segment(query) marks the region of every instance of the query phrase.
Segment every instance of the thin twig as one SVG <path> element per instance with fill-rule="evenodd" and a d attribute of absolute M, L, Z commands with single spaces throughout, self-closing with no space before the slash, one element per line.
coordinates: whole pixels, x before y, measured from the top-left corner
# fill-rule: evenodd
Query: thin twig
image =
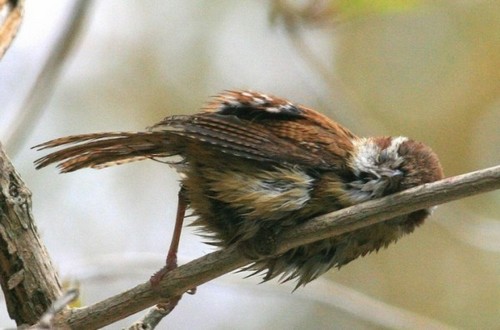
<path fill-rule="evenodd" d="M 370 201 L 313 219 L 306 223 L 285 233 L 281 238 L 281 243 L 277 248 L 277 254 L 283 253 L 292 248 L 338 235 L 421 209 L 486 192 L 500 188 L 500 166 L 494 167 L 446 179 L 414 188 L 376 200 Z M 182 294 L 190 289 L 250 263 L 236 248 L 230 248 L 225 250 L 217 251 L 204 256 L 178 268 L 166 274 L 154 291 L 148 281 L 127 291 L 90 306 L 75 310 L 61 317 L 60 321 L 62 325 L 68 325 L 73 329 L 96 328 L 105 326 L 132 314 L 161 302 L 170 297 L 174 297 Z"/>

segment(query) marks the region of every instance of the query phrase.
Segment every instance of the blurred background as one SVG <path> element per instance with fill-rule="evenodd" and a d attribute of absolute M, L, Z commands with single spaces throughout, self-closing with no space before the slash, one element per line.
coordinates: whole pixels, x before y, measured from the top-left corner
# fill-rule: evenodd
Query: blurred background
<path fill-rule="evenodd" d="M 33 194 L 33 212 L 41 235 L 63 279 L 79 283 L 82 303 L 86 306 L 139 284 L 163 265 L 173 225 L 179 176 L 164 164 L 148 161 L 96 171 L 91 169 L 60 176 L 53 167 L 35 171 L 33 161 L 44 154 L 30 149 L 33 145 L 64 135 L 104 131 L 141 130 L 171 114 L 193 114 L 212 96 L 225 89 L 251 89 L 277 95 L 317 109 L 362 136 L 402 135 L 426 142 L 439 154 L 447 177 L 500 164 L 500 2 L 475 0 L 409 1 L 398 0 L 264 1 L 82 1 L 26 1 L 24 20 L 17 38 L 0 63 L 0 139 Z M 439 328 L 496 329 L 500 328 L 500 195 L 498 191 L 440 206 L 423 227 L 386 250 L 365 257 L 327 275 L 292 294 L 293 285 L 273 282 L 258 285 L 259 278 L 243 279 L 245 273 L 230 274 L 199 287 L 195 296 L 185 295 L 176 309 L 157 328 L 182 329 L 328 329 Z M 184 263 L 212 251 L 187 227 L 181 240 L 180 261 Z M 14 326 L 5 309 L 5 303 L 0 303 L 0 327 Z M 140 314 L 108 327 L 114 329 L 131 324 Z"/>

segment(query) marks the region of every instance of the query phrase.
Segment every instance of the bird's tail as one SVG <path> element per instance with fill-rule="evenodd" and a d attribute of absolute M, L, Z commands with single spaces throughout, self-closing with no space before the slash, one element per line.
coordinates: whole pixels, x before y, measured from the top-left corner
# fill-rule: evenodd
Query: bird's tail
<path fill-rule="evenodd" d="M 65 146 L 66 148 L 51 153 L 35 161 L 36 168 L 39 169 L 53 163 L 58 163 L 58 167 L 62 173 L 69 172 L 88 167 L 93 168 L 101 168 L 146 159 L 166 157 L 175 155 L 179 153 L 176 147 L 175 136 L 167 136 L 166 132 L 156 131 L 150 131 L 148 132 L 112 132 L 78 135 L 70 136 L 52 140 L 33 147 L 39 150 L 56 147 Z"/>

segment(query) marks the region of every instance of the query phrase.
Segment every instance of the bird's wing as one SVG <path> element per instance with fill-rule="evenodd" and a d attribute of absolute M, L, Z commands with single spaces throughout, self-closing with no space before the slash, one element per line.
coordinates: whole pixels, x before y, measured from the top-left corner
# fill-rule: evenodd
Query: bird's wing
<path fill-rule="evenodd" d="M 207 105 L 201 113 L 189 116 L 169 116 L 151 128 L 155 131 L 162 130 L 169 133 L 204 143 L 209 147 L 227 154 L 261 161 L 274 162 L 284 162 L 326 169 L 336 168 L 343 165 L 353 147 L 353 140 L 358 138 L 345 128 L 315 111 L 302 106 L 293 104 L 283 99 L 259 93 L 247 91 L 227 91 L 215 97 L 213 101 Z"/>

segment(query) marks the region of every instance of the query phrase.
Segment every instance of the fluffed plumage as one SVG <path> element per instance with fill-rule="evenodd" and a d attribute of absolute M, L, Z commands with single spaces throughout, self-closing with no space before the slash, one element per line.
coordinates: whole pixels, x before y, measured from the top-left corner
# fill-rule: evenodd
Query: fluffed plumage
<path fill-rule="evenodd" d="M 182 162 L 171 162 L 182 175 L 182 180 L 190 207 L 197 218 L 194 224 L 200 226 L 215 245 L 222 247 L 238 244 L 251 256 L 259 256 L 265 248 L 266 237 L 280 234 L 284 229 L 305 222 L 312 217 L 442 178 L 443 174 L 437 157 L 427 146 L 404 137 L 359 138 L 342 126 L 315 111 L 280 98 L 250 91 L 227 91 L 217 96 L 198 114 L 187 116 L 172 116 L 166 118 L 145 132 L 125 132 L 86 134 L 57 139 L 35 146 L 40 149 L 66 147 L 36 161 L 37 169 L 55 162 L 62 172 L 69 172 L 87 167 L 98 168 L 149 158 L 156 159 L 180 156 Z M 297 286 L 303 285 L 319 276 L 332 267 L 339 267 L 372 251 L 376 251 L 415 229 L 429 214 L 428 209 L 416 212 L 332 238 L 293 249 L 282 255 L 257 261 L 246 269 L 265 273 L 264 281 L 282 274 L 282 280 L 297 279 Z"/>

